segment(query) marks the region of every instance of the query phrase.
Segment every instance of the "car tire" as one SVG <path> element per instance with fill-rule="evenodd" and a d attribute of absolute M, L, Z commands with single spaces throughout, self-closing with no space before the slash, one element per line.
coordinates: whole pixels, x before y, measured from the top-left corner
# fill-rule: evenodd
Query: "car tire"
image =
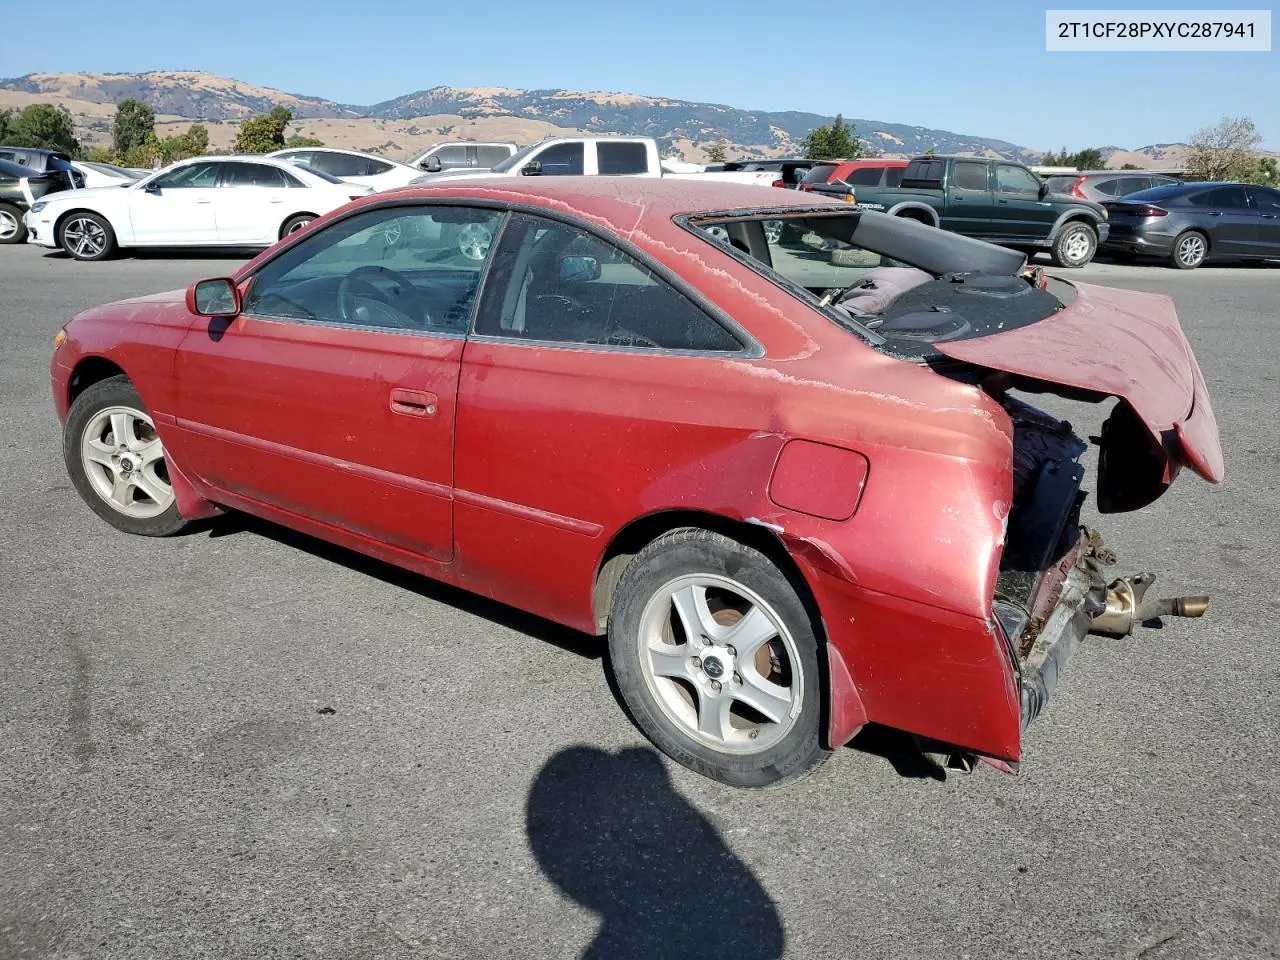
<path fill-rule="evenodd" d="M 1175 269 L 1188 270 L 1196 269 L 1204 263 L 1207 258 L 1209 243 L 1207 236 L 1202 232 L 1194 230 L 1188 230 L 1181 233 L 1175 238 L 1169 257 L 1169 265 Z"/>
<path fill-rule="evenodd" d="M 675 761 L 712 779 L 737 787 L 762 788 L 796 780 L 812 772 L 829 755 L 821 735 L 824 688 L 819 659 L 819 628 L 793 582 L 761 552 L 726 536 L 703 529 L 684 528 L 670 532 L 646 546 L 627 565 L 615 591 L 609 624 L 610 663 L 615 681 L 634 721 L 654 744 Z"/>
<path fill-rule="evenodd" d="M 1089 224 L 1079 220 L 1066 223 L 1054 239 L 1051 251 L 1052 262 L 1056 266 L 1066 268 L 1079 268 L 1089 263 L 1098 249 L 1098 232 Z"/>
<path fill-rule="evenodd" d="M 7 203 L 0 203 L 0 244 L 16 244 L 24 242 L 27 238 L 27 231 L 23 219 L 23 211 L 15 205 Z"/>
<path fill-rule="evenodd" d="M 280 230 L 279 238 L 282 239 L 300 230 L 317 218 L 315 214 L 303 213 L 294 216 L 285 221 Z"/>
<path fill-rule="evenodd" d="M 125 376 L 116 376 L 90 385 L 74 400 L 63 428 L 63 453 L 67 471 L 78 493 L 96 514 L 117 529 L 130 534 L 158 537 L 174 535 L 190 523 L 180 514 L 169 477 L 162 443 L 134 385 Z"/>
<path fill-rule="evenodd" d="M 63 250 L 74 259 L 89 262 L 107 259 L 116 252 L 117 244 L 113 229 L 108 221 L 100 215 L 85 211 L 78 211 L 67 216 L 58 226 L 58 241 Z"/>

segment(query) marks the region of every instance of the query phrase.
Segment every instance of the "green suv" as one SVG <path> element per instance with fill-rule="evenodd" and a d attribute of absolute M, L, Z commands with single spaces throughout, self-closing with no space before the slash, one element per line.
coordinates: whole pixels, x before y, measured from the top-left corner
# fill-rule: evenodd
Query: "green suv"
<path fill-rule="evenodd" d="M 904 171 L 900 187 L 857 187 L 855 193 L 858 205 L 1030 253 L 1046 249 L 1059 267 L 1080 267 L 1090 262 L 1108 232 L 1107 212 L 1100 204 L 1050 192 L 1044 182 L 1022 164 L 993 159 L 943 156 L 913 158 Z"/>

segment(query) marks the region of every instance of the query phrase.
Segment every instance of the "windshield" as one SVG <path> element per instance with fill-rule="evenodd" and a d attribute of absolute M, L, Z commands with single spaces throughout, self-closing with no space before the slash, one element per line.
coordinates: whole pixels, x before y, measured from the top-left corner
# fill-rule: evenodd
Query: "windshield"
<path fill-rule="evenodd" d="M 510 157 L 491 168 L 493 172 L 500 173 L 505 173 L 518 167 L 523 165 L 527 158 L 531 153 L 545 144 L 547 141 L 541 141 L 518 151 Z"/>
<path fill-rule="evenodd" d="M 818 164 L 809 169 L 801 182 L 807 184 L 817 184 L 826 183 L 831 174 L 835 171 L 836 166 L 832 164 Z"/>
<path fill-rule="evenodd" d="M 138 175 L 113 164 L 98 162 L 87 162 L 81 162 L 81 165 L 91 170 L 108 175 L 119 177 L 132 180 L 138 179 Z"/>
<path fill-rule="evenodd" d="M 902 357 L 923 358 L 941 356 L 934 343 L 976 337 L 1037 322 L 1062 308 L 1063 302 L 1039 284 L 1039 275 L 1026 270 L 1024 255 L 878 213 L 855 211 L 802 210 L 780 217 L 778 211 L 690 221 L 707 238 L 779 285 L 883 350 Z"/>

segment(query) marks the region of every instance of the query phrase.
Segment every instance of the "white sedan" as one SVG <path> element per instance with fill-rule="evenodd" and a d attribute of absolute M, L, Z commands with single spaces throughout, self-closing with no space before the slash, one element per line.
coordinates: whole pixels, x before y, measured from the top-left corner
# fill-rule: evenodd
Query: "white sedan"
<path fill-rule="evenodd" d="M 344 182 L 318 171 L 266 157 L 198 157 L 177 163 L 133 184 L 62 192 L 48 195 L 34 203 L 24 218 L 30 242 L 53 248 L 61 247 L 78 260 L 101 260 L 122 247 L 267 247 L 325 213 L 375 191 L 366 186 Z"/>
<path fill-rule="evenodd" d="M 71 161 L 72 168 L 85 176 L 85 187 L 90 188 L 105 186 L 119 186 L 135 182 L 141 178 L 138 174 L 122 167 L 107 163 L 88 161 Z"/>
<path fill-rule="evenodd" d="M 307 166 L 348 182 L 368 185 L 378 192 L 408 185 L 414 178 L 421 175 L 421 169 L 362 152 L 329 148 L 312 148 L 291 148 L 268 154 L 269 157 Z"/>

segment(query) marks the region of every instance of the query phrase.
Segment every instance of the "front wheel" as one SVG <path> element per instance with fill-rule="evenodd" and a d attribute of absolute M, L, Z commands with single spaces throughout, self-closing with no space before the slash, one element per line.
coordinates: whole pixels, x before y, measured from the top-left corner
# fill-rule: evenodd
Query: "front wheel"
<path fill-rule="evenodd" d="M 108 258 L 116 250 L 116 239 L 112 228 L 106 219 L 97 214 L 86 212 L 78 212 L 70 215 L 59 227 L 59 242 L 65 252 L 75 259 L 83 261 L 96 261 Z"/>
<path fill-rule="evenodd" d="M 63 431 L 63 454 L 68 473 L 79 494 L 96 514 L 121 531 L 144 536 L 167 536 L 181 531 L 187 524 L 178 509 L 161 441 L 135 387 L 126 377 L 118 376 L 94 384 L 85 389 L 71 406 Z"/>
<path fill-rule="evenodd" d="M 0 244 L 15 244 L 24 242 L 27 237 L 27 231 L 23 219 L 23 213 L 17 206 L 7 203 L 0 203 Z"/>
<path fill-rule="evenodd" d="M 829 756 L 820 736 L 823 690 L 818 657 L 818 638 L 812 618 L 790 580 L 763 554 L 730 538 L 706 530 L 684 529 L 669 533 L 644 548 L 627 567 L 618 586 L 609 625 L 610 660 L 617 685 L 637 725 L 667 756 L 704 775 L 735 787 L 764 787 L 801 778 Z"/>
<path fill-rule="evenodd" d="M 1097 249 L 1098 237 L 1096 230 L 1088 224 L 1080 221 L 1074 221 L 1065 225 L 1059 232 L 1054 241 L 1051 253 L 1053 263 L 1058 267 L 1073 268 L 1083 267 L 1091 261 Z"/>

